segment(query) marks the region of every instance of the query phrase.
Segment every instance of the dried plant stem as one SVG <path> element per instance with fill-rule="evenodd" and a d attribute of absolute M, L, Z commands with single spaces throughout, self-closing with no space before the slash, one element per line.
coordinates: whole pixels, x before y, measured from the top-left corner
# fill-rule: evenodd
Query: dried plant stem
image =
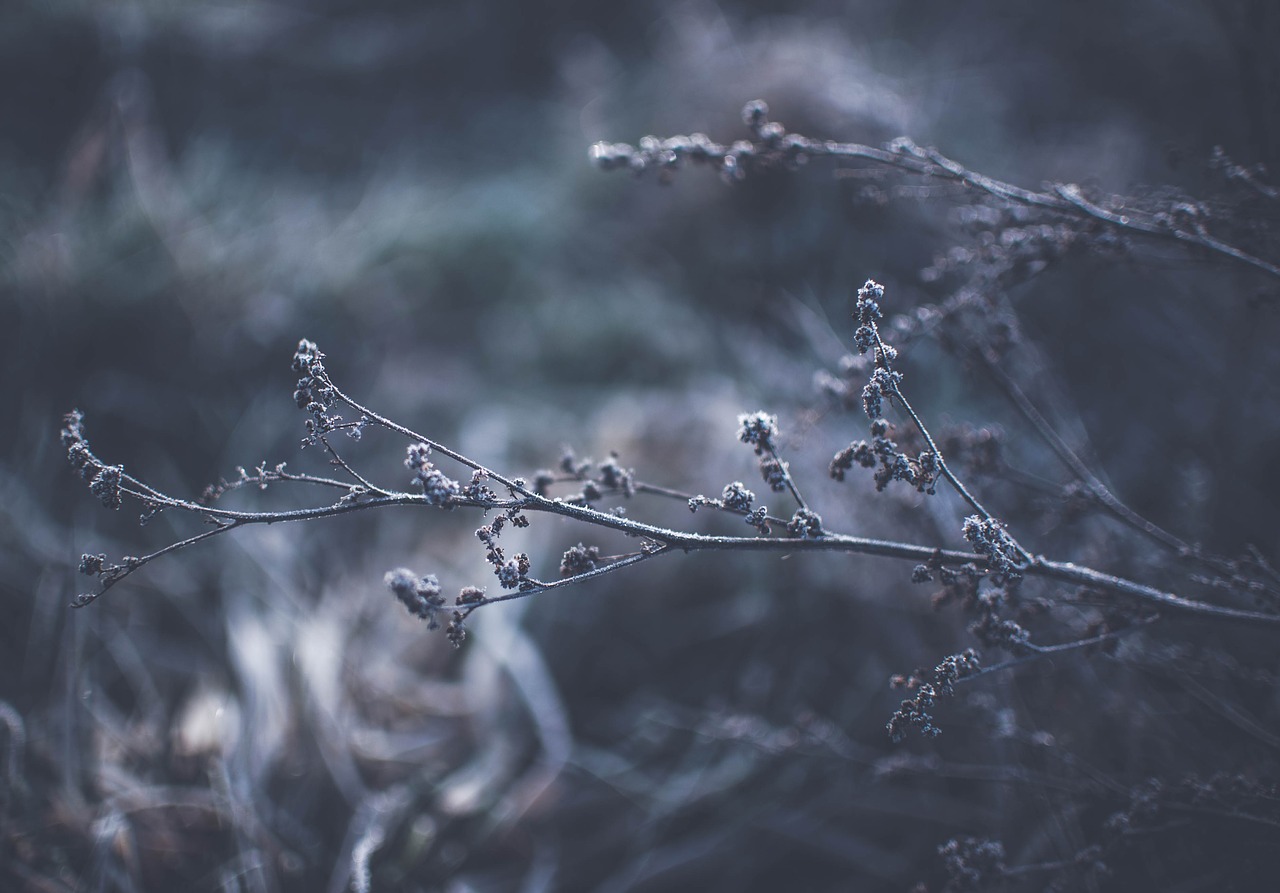
<path fill-rule="evenodd" d="M 808 538 L 783 538 L 711 535 L 653 525 L 609 512 L 537 494 L 521 483 L 492 472 L 480 464 L 393 422 L 383 426 L 412 440 L 431 443 L 433 449 L 510 487 L 513 498 L 483 501 L 453 496 L 449 507 L 469 507 L 498 512 L 513 510 L 551 514 L 629 535 L 656 545 L 597 569 L 552 583 L 534 583 L 534 589 L 486 599 L 482 604 L 508 600 L 590 579 L 661 554 L 677 551 L 838 552 L 955 565 L 984 560 L 970 552 L 828 532 Z M 79 597 L 74 606 L 83 606 L 128 575 L 156 558 L 243 526 L 313 520 L 391 506 L 433 506 L 428 496 L 416 493 L 380 491 L 389 494 L 341 500 L 333 504 L 300 509 L 256 512 L 226 509 L 172 497 L 122 473 L 122 491 L 152 505 L 200 516 L 218 526 L 104 571 L 100 593 Z M 1037 555 L 1029 558 L 1022 571 L 1025 575 L 1074 584 L 1124 596 L 1163 610 L 1207 618 L 1271 626 L 1280 625 L 1280 615 L 1244 610 L 1192 600 L 1127 579 Z M 380 417 L 344 395 L 340 398 L 380 425 Z M 282 475 L 281 479 L 335 485 L 331 479 Z M 665 488 L 637 485 L 664 495 L 675 495 Z"/>
<path fill-rule="evenodd" d="M 1149 617 L 1125 627 L 1087 638 L 1046 646 L 1028 644 L 1023 646 L 1030 649 L 1031 653 L 982 668 L 954 680 L 954 684 L 966 683 L 987 675 L 998 673 L 1011 668 L 1035 662 L 1043 659 L 1096 645 L 1119 638 L 1150 626 L 1159 621 L 1160 617 Z"/>
<path fill-rule="evenodd" d="M 1092 473 L 1079 457 L 1053 428 L 1011 377 L 985 351 L 974 351 L 980 363 L 1040 437 L 1087 489 L 1096 502 L 1118 519 L 1163 545 L 1184 555 L 1192 551 L 1191 546 L 1183 540 L 1133 511 L 1115 496 L 1105 484 Z"/>
<path fill-rule="evenodd" d="M 754 127 L 756 139 L 725 146 L 705 138 L 646 139 L 638 149 L 623 143 L 596 143 L 591 154 L 604 168 L 627 167 L 641 171 L 650 166 L 661 168 L 678 164 L 681 155 L 689 155 L 696 161 L 710 161 L 721 165 L 723 170 L 739 176 L 747 164 L 767 164 L 815 158 L 828 158 L 869 161 L 926 177 L 960 183 L 1004 201 L 1102 223 L 1111 228 L 1193 246 L 1253 268 L 1275 278 L 1280 278 L 1280 265 L 1247 252 L 1209 233 L 1201 221 L 1165 211 L 1152 211 L 1115 197 L 1113 209 L 1087 199 L 1079 185 L 1072 183 L 1052 183 L 1043 191 L 1026 189 L 971 170 L 932 147 L 921 147 L 908 137 L 899 137 L 882 148 L 857 143 L 815 139 L 783 130 L 779 124 L 765 135 L 761 126 Z"/>

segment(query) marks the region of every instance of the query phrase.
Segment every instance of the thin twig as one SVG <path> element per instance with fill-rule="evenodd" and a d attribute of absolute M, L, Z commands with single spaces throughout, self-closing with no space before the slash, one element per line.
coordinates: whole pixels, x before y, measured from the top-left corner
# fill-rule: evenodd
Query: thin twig
<path fill-rule="evenodd" d="M 343 469 L 369 493 L 375 493 L 382 496 L 390 496 L 390 492 L 378 487 L 370 482 L 347 463 L 330 443 L 327 436 L 322 435 L 318 438 L 332 458 L 331 463 Z"/>
<path fill-rule="evenodd" d="M 976 356 L 993 379 L 1041 438 L 1086 488 L 1096 502 L 1120 520 L 1174 551 L 1185 554 L 1192 550 L 1189 544 L 1133 511 L 1117 498 L 1101 480 L 1097 478 L 1047 421 L 1013 379 L 984 351 L 974 351 Z"/>
<path fill-rule="evenodd" d="M 928 429 L 914 409 L 891 374 L 887 381 L 890 392 L 901 404 L 928 445 L 930 450 L 936 458 L 939 471 L 953 487 L 966 503 L 985 520 L 995 522 L 995 518 L 972 494 L 952 471 Z M 879 326 L 873 323 L 870 327 L 875 346 L 875 357 L 877 365 L 892 373 L 891 355 L 879 332 Z M 1010 540 L 1024 562 L 1032 561 L 1032 554 L 1010 535 Z"/>
<path fill-rule="evenodd" d="M 630 554 L 608 564 L 549 583 L 531 579 L 532 585 L 518 591 L 492 597 L 488 597 L 481 601 L 467 606 L 463 611 L 464 619 L 480 607 L 501 602 L 516 600 L 582 582 L 627 567 L 668 552 L 670 547 L 663 545 L 652 549 Z"/>
<path fill-rule="evenodd" d="M 1160 617 L 1152 617 L 1141 620 L 1123 628 L 1106 632 L 1092 637 L 1046 646 L 1037 646 L 1026 642 L 1022 647 L 1031 649 L 1031 653 L 983 668 L 955 679 L 953 684 L 971 681 L 984 676 L 1038 661 L 1045 658 L 1088 647 L 1123 636 L 1151 625 L 1158 621 Z"/>
<path fill-rule="evenodd" d="M 766 451 L 775 462 L 782 473 L 784 483 L 802 511 L 809 512 L 808 506 L 801 494 L 791 474 L 787 463 L 783 462 L 776 450 L 771 443 L 765 446 Z"/>

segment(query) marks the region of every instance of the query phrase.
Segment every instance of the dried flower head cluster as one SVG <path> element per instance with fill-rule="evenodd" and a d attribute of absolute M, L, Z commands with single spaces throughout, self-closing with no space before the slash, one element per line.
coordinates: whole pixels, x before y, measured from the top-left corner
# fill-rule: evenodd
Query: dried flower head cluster
<path fill-rule="evenodd" d="M 1008 579 L 1018 579 L 1020 575 L 1018 568 L 1022 558 L 1016 543 L 1009 535 L 1003 523 L 996 519 L 972 515 L 965 519 L 962 530 L 965 538 L 972 544 L 975 552 L 985 557 L 992 568 L 999 574 Z"/>
<path fill-rule="evenodd" d="M 891 482 L 901 481 L 915 487 L 917 491 L 931 495 L 936 494 L 936 484 L 941 472 L 937 454 L 931 450 L 923 450 L 912 456 L 900 450 L 898 444 L 887 436 L 891 426 L 883 419 L 877 418 L 870 425 L 871 440 L 856 440 L 835 454 L 829 465 L 828 476 L 837 481 L 844 481 L 847 472 L 856 465 L 868 469 L 875 468 L 874 479 L 877 491 L 883 491 Z"/>
<path fill-rule="evenodd" d="M 119 509 L 122 503 L 121 494 L 122 467 L 106 465 L 97 460 L 88 447 L 83 430 L 83 414 L 77 409 L 66 414 L 59 438 L 70 463 L 89 484 L 91 493 L 100 500 L 104 507 L 113 510 Z"/>
<path fill-rule="evenodd" d="M 405 465 L 412 473 L 412 483 L 421 488 L 429 504 L 437 506 L 451 507 L 462 490 L 458 482 L 449 478 L 428 459 L 431 449 L 427 443 L 419 443 L 408 446 Z"/>
<path fill-rule="evenodd" d="M 300 374 L 294 393 L 294 398 L 297 406 L 311 414 L 311 418 L 307 423 L 308 436 L 304 443 L 314 443 L 316 437 L 332 430 L 342 419 L 329 416 L 329 411 L 335 404 L 335 392 L 329 380 L 324 364 L 325 356 L 314 343 L 302 338 L 295 353 L 292 366 L 293 371 Z"/>
<path fill-rule="evenodd" d="M 877 468 L 874 477 L 877 490 L 884 490 L 892 481 L 904 481 L 922 493 L 934 494 L 942 469 L 940 454 L 932 446 L 913 455 L 900 450 L 897 443 L 887 436 L 891 425 L 883 418 L 886 399 L 908 407 L 900 389 L 904 375 L 891 367 L 898 351 L 881 338 L 878 321 L 883 318 L 879 303 L 885 296 L 885 288 L 871 279 L 857 290 L 855 318 L 859 322 L 853 338 L 860 354 L 872 353 L 873 369 L 862 390 L 861 400 L 864 413 L 870 420 L 870 440 L 856 440 L 835 454 L 829 465 L 828 473 L 833 480 L 843 481 L 847 472 L 857 465 L 864 468 Z"/>
<path fill-rule="evenodd" d="M 982 670 L 979 653 L 973 649 L 967 649 L 963 652 L 946 657 L 927 676 L 918 672 L 907 676 L 894 676 L 891 680 L 892 686 L 915 692 L 913 697 L 903 700 L 888 722 L 886 727 L 892 740 L 898 742 L 905 738 L 909 729 L 914 728 L 927 737 L 936 737 L 942 730 L 934 724 L 934 718 L 931 712 L 938 698 L 953 695 L 956 682 L 976 675 Z"/>
<path fill-rule="evenodd" d="M 704 134 L 679 135 L 664 139 L 648 136 L 641 138 L 637 146 L 620 143 L 598 142 L 590 147 L 590 159 L 603 170 L 626 169 L 639 176 L 650 170 L 657 171 L 662 182 L 670 182 L 675 172 L 687 163 L 711 166 L 728 183 L 742 182 L 752 172 L 778 166 L 794 168 L 804 164 L 819 147 L 803 136 L 787 132 L 781 123 L 768 120 L 768 105 L 760 99 L 744 105 L 742 117 L 752 136 L 753 140 L 739 140 L 728 146 L 716 144 Z"/>
<path fill-rule="evenodd" d="M 445 598 L 442 594 L 440 584 L 434 575 L 419 577 L 406 568 L 398 568 L 387 573 L 384 580 L 386 585 L 411 614 L 427 621 L 428 629 L 433 630 L 439 627 L 437 615 L 445 604 Z"/>
<path fill-rule="evenodd" d="M 1001 882 L 1005 874 L 1005 851 L 1002 842 L 983 838 L 964 837 L 950 840 L 940 846 L 938 852 L 949 878 L 945 890 L 949 893 L 963 893 L 988 889 Z"/>

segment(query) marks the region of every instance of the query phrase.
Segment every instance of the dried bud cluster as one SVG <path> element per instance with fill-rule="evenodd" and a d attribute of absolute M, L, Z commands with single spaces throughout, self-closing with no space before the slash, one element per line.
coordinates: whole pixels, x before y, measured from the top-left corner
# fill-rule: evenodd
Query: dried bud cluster
<path fill-rule="evenodd" d="M 819 515 L 808 509 L 802 508 L 796 511 L 786 527 L 788 534 L 793 537 L 808 539 L 815 539 L 823 536 L 822 521 Z"/>
<path fill-rule="evenodd" d="M 587 547 L 580 543 L 564 552 L 560 567 L 561 577 L 569 577 L 589 572 L 596 569 L 600 559 L 599 547 Z"/>
<path fill-rule="evenodd" d="M 342 421 L 341 417 L 329 414 L 336 401 L 336 390 L 329 379 L 324 363 L 325 356 L 314 343 L 302 338 L 294 355 L 292 369 L 301 375 L 296 384 L 294 399 L 299 408 L 309 412 L 313 417 L 306 422 L 307 437 L 303 439 L 303 445 L 313 445 L 319 437 L 335 429 Z"/>
<path fill-rule="evenodd" d="M 719 499 L 701 495 L 690 498 L 688 504 L 691 512 L 696 512 L 699 507 L 706 505 L 714 506 L 729 511 L 739 513 L 746 513 L 750 511 L 756 495 L 740 481 L 736 481 L 725 486 Z"/>
<path fill-rule="evenodd" d="M 963 527 L 963 535 L 972 545 L 975 552 L 984 556 L 995 571 L 1010 579 L 1017 579 L 1020 575 L 1018 568 L 1022 561 L 1017 545 L 998 519 L 985 519 L 973 514 L 965 520 Z"/>
<path fill-rule="evenodd" d="M 740 427 L 738 437 L 742 442 L 753 446 L 757 455 L 775 452 L 775 439 L 778 435 L 777 416 L 761 411 L 753 413 L 740 415 L 738 422 Z"/>
<path fill-rule="evenodd" d="M 937 454 L 929 450 L 921 451 L 914 457 L 900 451 L 897 444 L 886 436 L 890 426 L 880 418 L 871 424 L 872 441 L 856 440 L 835 454 L 829 466 L 829 476 L 838 481 L 843 481 L 847 472 L 855 465 L 868 468 L 878 467 L 874 476 L 877 491 L 883 491 L 891 481 L 903 481 L 915 487 L 918 492 L 934 494 L 942 470 Z"/>
<path fill-rule="evenodd" d="M 517 528 L 527 527 L 529 523 L 526 517 L 514 509 L 495 518 L 491 524 L 480 527 L 476 532 L 476 536 L 486 547 L 486 559 L 492 567 L 502 589 L 526 589 L 535 585 L 527 578 L 531 567 L 531 560 L 526 553 L 521 552 L 511 559 L 507 559 L 503 548 L 498 545 L 498 540 L 508 520 Z"/>
<path fill-rule="evenodd" d="M 457 481 L 450 479 L 429 460 L 431 449 L 427 443 L 418 443 L 408 447 L 404 464 L 413 473 L 411 481 L 421 487 L 429 503 L 438 506 L 452 506 L 455 499 L 461 495 L 462 489 Z M 479 486 L 479 482 L 473 480 L 473 486 Z"/>
<path fill-rule="evenodd" d="M 102 464 L 91 451 L 83 433 L 83 415 L 78 409 L 65 414 L 63 426 L 60 432 L 60 442 L 72 467 L 77 470 L 83 480 L 89 481 L 91 493 L 107 508 L 114 511 L 122 506 L 122 492 L 123 470 L 121 466 L 110 466 Z"/>
<path fill-rule="evenodd" d="M 439 629 L 438 615 L 445 609 L 445 600 L 438 581 L 434 575 L 419 577 L 407 568 L 399 568 L 385 574 L 384 582 L 410 613 L 426 621 L 430 630 Z M 455 648 L 461 646 L 466 637 L 462 611 L 454 610 L 446 627 L 446 637 Z M 484 601 L 484 590 L 469 587 L 462 590 L 455 600 L 457 606 L 474 606 Z"/>
<path fill-rule="evenodd" d="M 740 182 L 752 172 L 778 166 L 793 168 L 806 163 L 810 155 L 824 151 L 827 147 L 798 134 L 788 133 L 781 123 L 768 121 L 768 107 L 763 101 L 755 100 L 744 105 L 742 116 L 754 139 L 739 140 L 728 146 L 717 144 L 704 134 L 678 135 L 665 139 L 649 136 L 641 138 L 636 146 L 624 143 L 596 142 L 590 149 L 590 159 L 603 170 L 627 169 L 639 176 L 649 170 L 657 170 L 661 182 L 669 182 L 686 160 L 696 164 L 707 164 L 718 170 L 726 183 Z"/>
<path fill-rule="evenodd" d="M 986 890 L 1002 883 L 1005 873 L 1005 853 L 1003 845 L 998 841 L 981 838 L 966 837 L 949 840 L 938 848 L 938 854 L 942 859 L 949 878 L 947 890 L 953 892 Z"/>
<path fill-rule="evenodd" d="M 966 649 L 963 653 L 950 655 L 937 665 L 928 679 L 914 674 L 906 677 L 896 676 L 890 682 L 895 686 L 915 691 L 914 697 L 903 700 L 887 724 L 887 729 L 893 741 L 898 742 L 905 738 L 909 729 L 914 726 L 925 737 L 935 737 L 942 732 L 933 722 L 932 710 L 938 697 L 953 695 L 955 681 L 977 674 L 981 669 L 979 653 L 972 649 Z"/>
<path fill-rule="evenodd" d="M 434 630 L 440 626 L 436 616 L 446 603 L 438 581 L 434 575 L 419 577 L 406 568 L 398 568 L 387 573 L 384 578 L 385 583 L 396 597 L 412 615 L 427 621 L 428 629 Z"/>

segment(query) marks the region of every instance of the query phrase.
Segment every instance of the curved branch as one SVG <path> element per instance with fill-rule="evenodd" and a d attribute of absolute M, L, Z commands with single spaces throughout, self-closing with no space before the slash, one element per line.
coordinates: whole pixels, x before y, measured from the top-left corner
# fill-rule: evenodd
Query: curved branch
<path fill-rule="evenodd" d="M 669 175 L 684 159 L 716 165 L 728 179 L 741 179 L 749 169 L 793 164 L 812 158 L 852 159 L 869 161 L 918 175 L 957 182 L 1005 201 L 1101 223 L 1113 229 L 1194 246 L 1280 279 L 1280 265 L 1249 253 L 1210 234 L 1197 222 L 1190 228 L 1179 224 L 1177 214 L 1153 212 L 1131 206 L 1118 213 L 1086 198 L 1077 183 L 1054 183 L 1044 191 L 1035 191 L 1004 182 L 969 169 L 931 147 L 921 147 L 908 137 L 898 137 L 884 149 L 858 143 L 815 139 L 787 131 L 779 124 L 765 122 L 763 103 L 750 103 L 745 113 L 755 137 L 729 146 L 716 143 L 700 134 L 659 139 L 646 136 L 638 148 L 625 143 L 598 142 L 591 147 L 591 157 L 602 169 L 629 169 L 639 173 L 651 167 Z M 762 111 L 758 116 L 746 115 L 754 106 Z"/>

